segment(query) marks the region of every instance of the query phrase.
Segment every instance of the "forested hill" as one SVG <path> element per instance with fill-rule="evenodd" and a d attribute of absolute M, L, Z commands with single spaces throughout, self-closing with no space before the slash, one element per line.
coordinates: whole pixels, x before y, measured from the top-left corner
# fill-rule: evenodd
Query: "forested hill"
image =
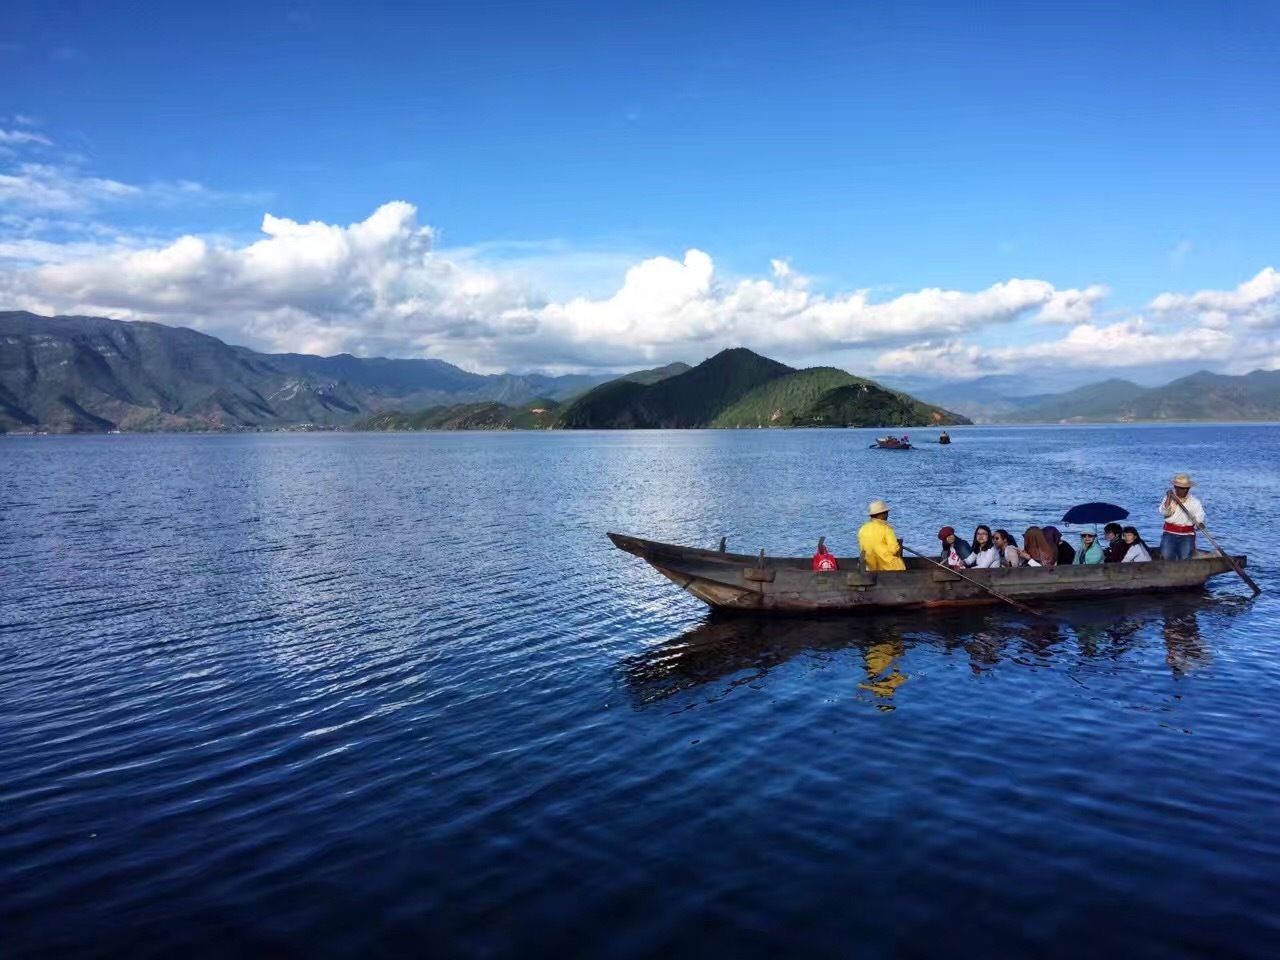
<path fill-rule="evenodd" d="M 797 370 L 742 348 L 725 350 L 687 372 L 648 386 L 616 381 L 597 387 L 565 406 L 558 425 L 571 429 L 591 429 L 802 426 L 916 426 L 967 423 L 968 419 L 837 369 L 823 367 Z"/>

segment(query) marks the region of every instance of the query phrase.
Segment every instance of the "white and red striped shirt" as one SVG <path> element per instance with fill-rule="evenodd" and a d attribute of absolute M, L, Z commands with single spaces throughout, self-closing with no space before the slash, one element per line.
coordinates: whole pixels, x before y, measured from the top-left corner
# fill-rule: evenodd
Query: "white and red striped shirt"
<path fill-rule="evenodd" d="M 1205 522 L 1205 517 L 1202 505 L 1196 497 L 1190 494 L 1181 500 L 1186 510 L 1172 499 L 1167 508 L 1163 499 L 1160 504 L 1160 513 L 1165 520 L 1162 531 L 1178 535 L 1194 535 L 1196 526 Z"/>

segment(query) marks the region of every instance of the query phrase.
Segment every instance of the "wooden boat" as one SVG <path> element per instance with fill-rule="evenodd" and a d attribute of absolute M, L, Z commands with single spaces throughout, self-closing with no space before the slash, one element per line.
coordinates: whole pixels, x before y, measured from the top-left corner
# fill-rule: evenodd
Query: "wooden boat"
<path fill-rule="evenodd" d="M 908 450 L 912 449 L 912 444 L 900 438 L 891 436 L 877 438 L 875 446 L 881 449 L 895 449 Z"/>
<path fill-rule="evenodd" d="M 611 533 L 607 534 L 616 547 L 643 559 L 686 591 L 716 609 L 752 612 L 818 612 L 847 613 L 893 609 L 947 607 L 1001 603 L 998 599 L 975 584 L 920 558 L 906 558 L 906 571 L 867 572 L 858 557 L 838 557 L 839 570 L 827 572 L 812 571 L 811 557 L 776 557 L 735 554 L 719 550 L 698 549 Z M 1202 587 L 1210 577 L 1233 570 L 1224 556 L 1199 551 L 1193 559 L 1182 561 L 965 570 L 965 575 L 1013 599 L 1027 601 L 1100 597 L 1160 591 L 1185 591 Z M 1239 555 L 1237 562 L 1244 567 L 1247 558 Z"/>

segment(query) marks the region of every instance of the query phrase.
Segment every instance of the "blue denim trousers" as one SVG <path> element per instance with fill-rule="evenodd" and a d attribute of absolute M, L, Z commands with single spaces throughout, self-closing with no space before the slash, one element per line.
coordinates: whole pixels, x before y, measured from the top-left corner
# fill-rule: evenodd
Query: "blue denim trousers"
<path fill-rule="evenodd" d="M 1161 558 L 1165 560 L 1184 560 L 1193 558 L 1196 539 L 1194 535 L 1182 535 L 1163 532 L 1161 541 L 1160 550 Z"/>

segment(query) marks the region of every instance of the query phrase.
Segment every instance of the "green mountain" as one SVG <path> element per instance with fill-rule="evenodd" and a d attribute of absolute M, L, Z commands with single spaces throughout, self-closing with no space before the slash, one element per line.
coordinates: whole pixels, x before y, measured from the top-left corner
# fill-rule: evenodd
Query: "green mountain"
<path fill-rule="evenodd" d="M 100 432 L 115 428 L 126 430 L 196 430 L 277 427 L 304 424 L 347 426 L 378 411 L 489 402 L 518 406 L 539 396 L 560 402 L 613 378 L 605 375 L 478 375 L 439 360 L 362 359 L 347 355 L 326 358 L 292 354 L 270 355 L 231 345 L 196 331 L 157 324 L 88 317 L 42 317 L 24 312 L 0 312 L 0 431 L 41 429 L 53 432 Z M 640 371 L 647 383 L 661 371 Z"/>
<path fill-rule="evenodd" d="M 757 387 L 794 371 L 786 366 L 742 348 L 723 351 L 688 371 L 649 385 L 626 381 L 614 381 L 593 389 L 569 404 L 561 416 L 560 426 L 573 429 L 658 428 L 681 428 L 707 426 L 725 409 Z"/>
<path fill-rule="evenodd" d="M 558 425 L 572 429 L 795 426 L 902 425 L 952 424 L 966 422 L 963 418 L 834 368 L 794 369 L 742 348 L 725 350 L 688 371 L 649 386 L 621 380 L 598 386 L 566 406 Z"/>
<path fill-rule="evenodd" d="M 864 381 L 837 388 L 823 395 L 808 411 L 808 415 L 818 423 L 854 426 L 946 426 L 970 422 L 966 417 L 929 404 L 870 381 Z"/>
<path fill-rule="evenodd" d="M 744 427 L 810 425 L 810 408 L 828 391 L 862 381 L 843 370 L 827 367 L 816 367 L 793 372 L 767 382 L 749 392 L 717 416 L 711 423 L 712 427 Z"/>

